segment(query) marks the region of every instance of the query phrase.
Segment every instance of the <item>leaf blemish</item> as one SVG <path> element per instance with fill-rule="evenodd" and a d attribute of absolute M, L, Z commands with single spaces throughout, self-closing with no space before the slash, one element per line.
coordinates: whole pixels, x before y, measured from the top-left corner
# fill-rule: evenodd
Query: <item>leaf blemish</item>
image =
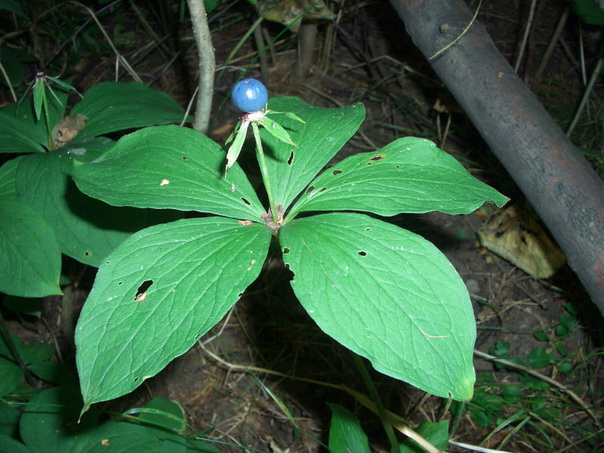
<path fill-rule="evenodd" d="M 160 186 L 164 186 L 169 184 L 171 182 L 167 179 L 162 179 L 161 183 L 160 181 Z"/>
<path fill-rule="evenodd" d="M 335 177 L 336 176 L 342 173 L 342 171 L 340 170 L 336 170 L 332 171 L 332 173 Z"/>
<path fill-rule="evenodd" d="M 380 154 L 375 156 L 374 156 L 369 160 L 374 161 L 378 161 L 384 159 L 385 156 Z"/>
<path fill-rule="evenodd" d="M 286 247 L 284 249 L 283 247 L 282 253 L 284 254 L 288 254 L 290 253 L 290 249 Z"/>
<path fill-rule="evenodd" d="M 147 290 L 152 286 L 153 282 L 152 280 L 145 280 L 139 287 L 135 295 L 134 300 L 140 303 L 144 302 L 147 297 Z"/>
<path fill-rule="evenodd" d="M 306 193 L 310 193 L 314 190 L 314 186 L 309 186 L 307 190 L 306 189 Z"/>

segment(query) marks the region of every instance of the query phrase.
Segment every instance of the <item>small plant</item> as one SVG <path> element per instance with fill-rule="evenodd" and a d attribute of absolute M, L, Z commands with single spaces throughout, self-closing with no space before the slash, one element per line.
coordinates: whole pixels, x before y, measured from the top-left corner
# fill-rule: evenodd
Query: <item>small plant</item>
<path fill-rule="evenodd" d="M 77 362 L 85 412 L 91 404 L 124 395 L 164 368 L 174 358 L 184 353 L 225 315 L 260 273 L 272 240 L 278 243 L 285 263 L 294 274 L 291 284 L 299 301 L 323 331 L 354 352 L 369 359 L 377 370 L 442 397 L 466 400 L 472 396 L 475 377 L 472 361 L 475 326 L 469 295 L 459 275 L 443 254 L 422 237 L 360 212 L 391 216 L 401 213 L 421 213 L 436 210 L 451 214 L 469 213 L 487 201 L 502 206 L 508 199 L 472 176 L 456 160 L 425 139 L 400 138 L 378 151 L 353 155 L 321 173 L 322 169 L 355 132 L 365 117 L 363 105 L 334 109 L 315 107 L 296 98 L 272 98 L 266 107 L 288 138 L 275 136 L 272 126 L 260 130 L 248 115 L 254 131 L 256 151 L 270 208 L 266 208 L 237 162 L 224 174 L 226 156 L 221 146 L 199 132 L 176 126 L 148 127 L 121 138 L 114 146 L 92 159 L 74 158 L 73 176 L 80 190 L 111 205 L 189 211 L 210 214 L 149 227 L 134 234 L 103 260 L 76 329 Z"/>
<path fill-rule="evenodd" d="M 112 207 L 83 195 L 75 186 L 68 175 L 72 156 L 79 155 L 81 160 L 94 159 L 113 146 L 114 141 L 104 135 L 121 130 L 181 121 L 185 115 L 183 109 L 167 95 L 137 83 L 102 83 L 90 89 L 71 110 L 70 115 L 66 114 L 67 94 L 72 86 L 39 72 L 32 84 L 33 97 L 25 97 L 22 101 L 0 109 L 0 153 L 26 154 L 6 162 L 0 169 L 0 247 L 0 292 L 23 297 L 41 297 L 52 294 L 60 294 L 61 252 L 87 265 L 98 266 L 104 257 L 132 233 L 145 226 L 178 218 L 174 213 Z"/>

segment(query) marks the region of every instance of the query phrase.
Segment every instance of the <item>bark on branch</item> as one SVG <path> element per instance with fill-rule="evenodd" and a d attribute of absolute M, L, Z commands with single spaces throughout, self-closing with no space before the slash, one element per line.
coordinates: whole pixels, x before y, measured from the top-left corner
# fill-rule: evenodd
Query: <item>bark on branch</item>
<path fill-rule="evenodd" d="M 535 208 L 566 255 L 570 266 L 579 277 L 594 302 L 604 315 L 604 183 L 545 110 L 536 98 L 498 51 L 487 32 L 476 22 L 458 43 L 431 61 L 433 68 L 463 108 L 482 136 Z M 415 44 L 428 59 L 457 37 L 471 20 L 472 14 L 460 0 L 391 0 Z"/>

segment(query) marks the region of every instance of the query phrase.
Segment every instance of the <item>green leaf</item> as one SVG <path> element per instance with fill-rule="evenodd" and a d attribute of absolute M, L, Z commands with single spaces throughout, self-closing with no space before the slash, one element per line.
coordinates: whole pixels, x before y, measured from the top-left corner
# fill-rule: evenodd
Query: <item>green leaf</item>
<path fill-rule="evenodd" d="M 416 432 L 440 451 L 446 451 L 449 441 L 449 421 L 445 420 L 437 423 L 433 423 L 424 419 L 420 424 L 416 430 Z M 400 453 L 422 453 L 426 450 L 422 448 L 410 438 L 406 438 L 400 445 Z"/>
<path fill-rule="evenodd" d="M 42 214 L 49 224 L 53 225 L 60 248 L 63 253 L 83 263 L 98 267 L 103 259 L 116 247 L 134 232 L 151 224 L 165 222 L 180 217 L 180 213 L 150 211 L 112 207 L 81 193 L 67 175 L 71 167 L 72 155 L 77 150 L 69 149 L 54 152 L 27 156 L 20 164 L 17 170 L 16 185 L 20 200 L 26 203 Z M 83 147 L 78 149 L 79 155 L 86 154 L 86 147 L 97 148 L 102 141 L 101 149 L 111 143 L 103 139 L 96 139 L 89 142 L 79 144 Z"/>
<path fill-rule="evenodd" d="M 439 211 L 450 214 L 470 213 L 486 202 L 492 202 L 502 207 L 509 199 L 470 175 L 454 157 L 439 149 L 431 141 L 413 137 L 408 137 L 394 141 L 379 151 L 353 155 L 325 171 L 313 181 L 300 199 L 292 209 L 292 216 L 305 211 L 350 210 L 371 212 L 387 216 L 392 216 L 401 213 L 423 213 L 431 211 Z"/>
<path fill-rule="evenodd" d="M 544 348 L 540 347 L 532 349 L 527 358 L 528 358 L 531 367 L 536 368 L 543 368 L 548 366 L 554 363 L 554 360 L 552 354 L 547 352 Z"/>
<path fill-rule="evenodd" d="M 0 358 L 0 398 L 2 398 L 15 389 L 24 378 L 24 372 L 18 365 L 4 358 Z"/>
<path fill-rule="evenodd" d="M 17 193 L 15 181 L 16 177 L 16 173 L 20 160 L 26 156 L 20 156 L 3 164 L 0 168 L 0 199 L 7 200 L 11 199 L 13 200 L 17 200 Z"/>
<path fill-rule="evenodd" d="M 78 139 L 97 136 L 117 131 L 153 125 L 161 125 L 180 122 L 184 117 L 184 110 L 167 94 L 150 88 L 140 83 L 103 82 L 89 89 L 85 94 L 83 98 L 71 111 L 72 116 L 78 113 L 88 116 L 86 127 L 78 134 Z"/>
<path fill-rule="evenodd" d="M 12 438 L 5 435 L 0 435 L 0 451 L 14 453 L 31 453 L 29 449 L 23 444 Z"/>
<path fill-rule="evenodd" d="M 295 274 L 292 286 L 300 302 L 322 330 L 348 348 L 370 360 L 378 371 L 409 383 L 438 396 L 464 400 L 471 399 L 475 377 L 472 359 L 476 330 L 470 299 L 462 280 L 445 256 L 426 240 L 408 231 L 361 214 L 333 213 L 293 220 L 280 229 L 280 239 L 284 261 Z"/>
<path fill-rule="evenodd" d="M 128 453 L 161 452 L 160 447 L 161 443 L 159 439 L 152 434 L 149 430 L 142 426 L 123 421 L 109 421 L 83 434 L 77 438 L 72 451 L 75 453 L 101 453 L 106 451 L 113 453 Z"/>
<path fill-rule="evenodd" d="M 260 221 L 264 209 L 247 178 L 238 165 L 231 168 L 228 177 L 224 177 L 225 154 L 219 145 L 202 134 L 190 129 L 173 126 L 162 126 L 140 130 L 124 137 L 110 150 L 99 159 L 88 164 L 76 164 L 74 171 L 75 181 L 81 191 L 115 206 L 129 206 L 160 209 L 169 208 L 187 211 L 191 210 L 216 214 L 234 218 Z"/>
<path fill-rule="evenodd" d="M 290 145 L 297 146 L 291 139 L 288 132 L 283 128 L 280 124 L 266 116 L 259 124 L 263 126 L 270 135 L 279 140 Z"/>
<path fill-rule="evenodd" d="M 125 415 L 129 415 L 140 414 L 136 417 L 137 421 L 147 423 L 153 426 L 157 426 L 182 434 L 186 431 L 187 426 L 184 409 L 178 402 L 162 398 L 154 398 L 143 408 L 128 410 Z"/>
<path fill-rule="evenodd" d="M 98 413 L 94 410 L 78 421 L 78 413 L 82 403 L 76 387 L 66 385 L 44 390 L 32 399 L 26 406 L 20 422 L 20 431 L 21 437 L 31 453 L 66 452 L 71 452 L 74 444 L 78 437 L 93 427 L 98 419 Z"/>
<path fill-rule="evenodd" d="M 27 17 L 24 12 L 21 5 L 17 2 L 14 0 L 0 0 L 0 10 L 7 10 L 16 14 L 22 17 Z"/>
<path fill-rule="evenodd" d="M 18 424 L 21 414 L 20 412 L 5 401 L 0 401 L 0 436 L 16 437 L 18 433 Z M 0 442 L 0 451 L 9 451 L 13 452 L 18 450 L 3 449 L 1 441 Z"/>
<path fill-rule="evenodd" d="M 83 308 L 76 330 L 77 360 L 81 386 L 86 405 L 118 397 L 129 392 L 160 371 L 174 358 L 186 352 L 205 333 L 219 321 L 238 299 L 247 286 L 257 278 L 266 257 L 271 236 L 270 231 L 263 225 L 253 224 L 246 226 L 235 220 L 216 217 L 186 219 L 145 229 L 135 234 L 111 254 L 100 267 L 93 289 Z"/>
<path fill-rule="evenodd" d="M 42 216 L 29 206 L 14 200 L 6 200 L 0 199 L 0 291 L 11 295 L 23 297 L 41 297 L 54 294 L 61 294 L 59 283 L 61 264 L 60 250 L 53 230 L 50 225 L 46 223 Z"/>
<path fill-rule="evenodd" d="M 332 412 L 331 423 L 329 433 L 329 453 L 348 453 L 352 452 L 359 453 L 370 453 L 371 451 L 366 434 L 364 432 L 358 419 L 349 411 L 345 408 L 337 404 L 328 404 Z"/>
<path fill-rule="evenodd" d="M 572 5 L 574 10 L 579 16 L 582 20 L 588 24 L 598 26 L 604 26 L 604 5 L 603 5 L 595 0 L 572 0 Z"/>
<path fill-rule="evenodd" d="M 36 121 L 32 110 L 26 105 L 21 106 L 18 110 L 16 104 L 0 110 L 0 135 L 3 139 L 0 143 L 0 153 L 43 153 L 45 150 L 44 146 L 47 144 L 47 137 L 45 127 L 42 122 Z"/>
<path fill-rule="evenodd" d="M 271 113 L 271 118 L 285 128 L 292 140 L 297 146 L 289 145 L 274 137 L 266 129 L 260 130 L 267 159 L 268 173 L 270 177 L 275 203 L 281 205 L 286 209 L 293 200 L 334 156 L 357 130 L 365 116 L 365 109 L 360 103 L 347 108 L 335 109 L 322 108 L 310 105 L 296 98 L 270 98 L 268 105 L 269 109 L 284 112 L 292 112 L 306 123 L 290 118 L 286 113 Z"/>

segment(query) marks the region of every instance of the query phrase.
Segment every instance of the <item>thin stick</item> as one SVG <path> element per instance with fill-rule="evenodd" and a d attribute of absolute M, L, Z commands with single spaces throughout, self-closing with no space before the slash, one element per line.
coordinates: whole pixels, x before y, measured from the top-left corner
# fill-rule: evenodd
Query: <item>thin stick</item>
<path fill-rule="evenodd" d="M 468 24 L 457 38 L 456 38 L 450 43 L 428 59 L 430 61 L 434 59 L 457 43 L 467 32 L 475 21 L 480 10 L 482 4 L 482 0 L 480 0 L 477 8 L 472 18 Z"/>
<path fill-rule="evenodd" d="M 95 22 L 103 35 L 112 49 L 116 56 L 118 61 L 125 67 L 127 71 L 136 82 L 142 83 L 142 80 L 130 65 L 127 61 L 119 52 L 108 35 L 92 9 L 81 3 L 76 1 L 71 2 L 81 7 L 87 11 Z"/>
<path fill-rule="evenodd" d="M 187 0 L 188 7 L 191 17 L 195 40 L 198 48 L 199 62 L 199 90 L 197 98 L 197 103 L 193 128 L 196 130 L 205 134 L 208 130 L 210 120 L 212 103 L 214 89 L 215 57 L 210 32 L 207 21 L 207 15 L 203 0 Z"/>
<path fill-rule="evenodd" d="M 536 82 L 540 80 L 549 60 L 558 41 L 562 31 L 564 27 L 569 16 L 570 6 L 568 6 L 564 11 L 557 24 L 551 39 L 543 55 L 543 57 L 532 79 Z"/>
<path fill-rule="evenodd" d="M 528 17 L 522 41 L 520 47 L 518 56 L 516 62 L 514 66 L 514 71 L 517 73 L 522 60 L 527 43 L 529 34 L 532 27 L 533 22 L 536 8 L 536 0 L 532 0 L 531 6 L 529 12 L 529 17 Z"/>

